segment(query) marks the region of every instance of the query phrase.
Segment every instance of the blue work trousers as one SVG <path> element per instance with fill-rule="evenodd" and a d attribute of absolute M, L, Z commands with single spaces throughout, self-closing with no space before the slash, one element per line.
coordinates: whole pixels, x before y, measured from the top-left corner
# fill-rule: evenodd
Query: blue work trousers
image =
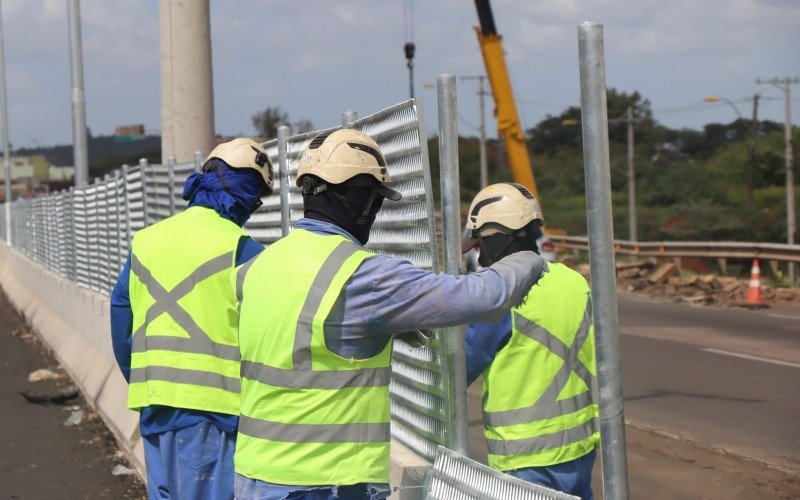
<path fill-rule="evenodd" d="M 577 496 L 584 500 L 593 500 L 593 493 L 591 489 L 591 475 L 596 456 L 596 450 L 592 450 L 589 454 L 571 461 L 551 466 L 535 467 L 504 471 L 508 474 L 528 482 L 537 483 L 550 488 Z"/>
<path fill-rule="evenodd" d="M 280 485 L 248 478 L 237 473 L 234 482 L 235 500 L 378 500 L 388 498 L 391 492 L 389 484 L 381 483 L 366 483 L 344 486 L 310 486 Z"/>
<path fill-rule="evenodd" d="M 170 431 L 143 437 L 148 483 L 147 487 L 149 500 L 224 500 L 233 498 L 233 480 L 234 476 L 233 459 L 236 434 L 222 432 L 209 422 L 200 422 L 189 427 L 174 431 Z"/>

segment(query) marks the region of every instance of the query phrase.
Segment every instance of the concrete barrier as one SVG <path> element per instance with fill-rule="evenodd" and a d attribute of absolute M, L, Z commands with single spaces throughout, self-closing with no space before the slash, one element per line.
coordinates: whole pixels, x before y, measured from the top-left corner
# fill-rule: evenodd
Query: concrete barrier
<path fill-rule="evenodd" d="M 103 419 L 117 439 L 123 452 L 138 471 L 141 477 L 145 479 L 144 454 L 138 426 L 139 414 L 127 409 L 128 385 L 118 368 L 114 359 L 110 333 L 109 299 L 101 294 L 79 286 L 75 283 L 47 269 L 10 248 L 0 240 L 0 285 L 13 306 L 53 352 L 55 356 L 81 390 L 87 401 Z M 391 498 L 408 500 L 422 498 L 425 475 L 432 466 L 396 440 L 392 440 L 391 485 L 399 488 Z"/>
<path fill-rule="evenodd" d="M 0 241 L 0 285 L 11 303 L 31 327 L 42 339 L 81 390 L 87 401 L 103 419 L 136 469 L 144 477 L 144 456 L 138 429 L 139 414 L 127 409 L 127 383 L 116 365 L 111 344 L 109 310 L 109 299 L 99 293 L 86 289 L 30 260 Z"/>
<path fill-rule="evenodd" d="M 432 469 L 432 464 L 422 458 L 398 441 L 393 439 L 391 445 L 390 482 L 392 487 L 396 489 L 390 498 L 392 500 L 416 500 L 424 498 L 425 492 L 423 488 L 427 475 Z"/>

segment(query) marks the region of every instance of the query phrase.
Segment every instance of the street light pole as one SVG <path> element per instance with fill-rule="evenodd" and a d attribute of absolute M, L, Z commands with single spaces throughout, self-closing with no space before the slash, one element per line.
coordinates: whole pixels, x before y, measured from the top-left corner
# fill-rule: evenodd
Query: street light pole
<path fill-rule="evenodd" d="M 2 130 L 3 132 L 2 141 L 4 160 L 5 211 L 5 224 L 6 230 L 5 239 L 7 245 L 11 245 L 11 204 L 13 197 L 11 178 L 11 170 L 9 136 L 8 125 L 9 121 L 8 116 L 8 109 L 6 88 L 4 47 L 2 31 L 2 20 L 0 19 L 0 104 L 2 104 L 0 111 L 2 115 Z"/>
<path fill-rule="evenodd" d="M 72 91 L 73 139 L 73 154 L 75 174 L 74 180 L 76 187 L 82 187 L 86 185 L 88 177 L 88 157 L 83 71 L 79 0 L 68 0 L 68 7 L 69 33 Z"/>
<path fill-rule="evenodd" d="M 760 96 L 755 94 L 753 100 L 753 118 L 749 130 L 751 137 L 748 143 L 748 152 L 749 160 L 747 176 L 747 192 L 748 206 L 752 207 L 754 200 L 756 161 L 757 131 L 757 117 L 758 103 Z M 722 101 L 728 104 L 733 108 L 740 120 L 747 122 L 736 105 L 728 98 L 707 95 L 703 97 L 704 102 L 714 103 Z"/>

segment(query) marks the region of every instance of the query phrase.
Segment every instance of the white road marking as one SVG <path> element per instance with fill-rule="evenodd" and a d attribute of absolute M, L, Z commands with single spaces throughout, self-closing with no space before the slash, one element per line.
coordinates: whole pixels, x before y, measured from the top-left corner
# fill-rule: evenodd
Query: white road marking
<path fill-rule="evenodd" d="M 797 368 L 800 368 L 800 364 L 783 361 L 744 354 L 722 350 L 715 349 L 711 348 L 703 348 L 702 351 L 712 353 L 724 355 L 757 361 L 786 366 Z"/>
<path fill-rule="evenodd" d="M 800 321 L 800 316 L 794 316 L 778 314 L 771 313 L 767 313 L 766 316 L 775 318 L 784 319 L 796 320 Z"/>

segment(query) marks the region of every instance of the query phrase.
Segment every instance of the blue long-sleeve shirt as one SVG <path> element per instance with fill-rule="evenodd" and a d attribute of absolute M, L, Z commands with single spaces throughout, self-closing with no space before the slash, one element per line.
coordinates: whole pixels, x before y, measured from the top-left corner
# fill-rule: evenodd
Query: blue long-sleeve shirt
<path fill-rule="evenodd" d="M 348 281 L 325 322 L 325 338 L 327 347 L 337 355 L 347 358 L 364 359 L 375 355 L 383 349 L 394 334 L 422 328 L 436 328 L 461 324 L 498 321 L 512 307 L 519 304 L 529 289 L 546 269 L 544 261 L 532 252 L 515 254 L 491 267 L 469 275 L 455 276 L 424 271 L 405 260 L 383 255 L 377 255 L 365 260 Z M 357 240 L 340 227 L 330 223 L 304 218 L 296 226 L 318 234 L 334 234 L 344 236 L 358 245 Z"/>
<path fill-rule="evenodd" d="M 349 279 L 325 321 L 324 331 L 326 347 L 341 357 L 362 359 L 376 355 L 384 348 L 394 334 L 421 328 L 435 328 L 475 322 L 492 322 L 508 316 L 510 308 L 519 304 L 530 289 L 547 269 L 543 260 L 532 252 L 520 252 L 479 272 L 468 275 L 456 276 L 425 271 L 402 259 L 377 254 L 365 260 Z M 277 498 L 325 488 L 321 486 L 295 486 L 279 485 L 253 479 L 244 481 L 260 496 Z M 359 245 L 354 237 L 335 224 L 309 219 L 301 219 L 295 227 L 323 235 L 340 235 Z"/>
<path fill-rule="evenodd" d="M 512 333 L 512 319 L 510 311 L 504 315 L 499 321 L 492 323 L 477 323 L 469 325 L 467 329 L 465 349 L 467 378 L 467 385 L 471 385 L 485 370 L 492 362 L 498 353 L 508 342 Z"/>

